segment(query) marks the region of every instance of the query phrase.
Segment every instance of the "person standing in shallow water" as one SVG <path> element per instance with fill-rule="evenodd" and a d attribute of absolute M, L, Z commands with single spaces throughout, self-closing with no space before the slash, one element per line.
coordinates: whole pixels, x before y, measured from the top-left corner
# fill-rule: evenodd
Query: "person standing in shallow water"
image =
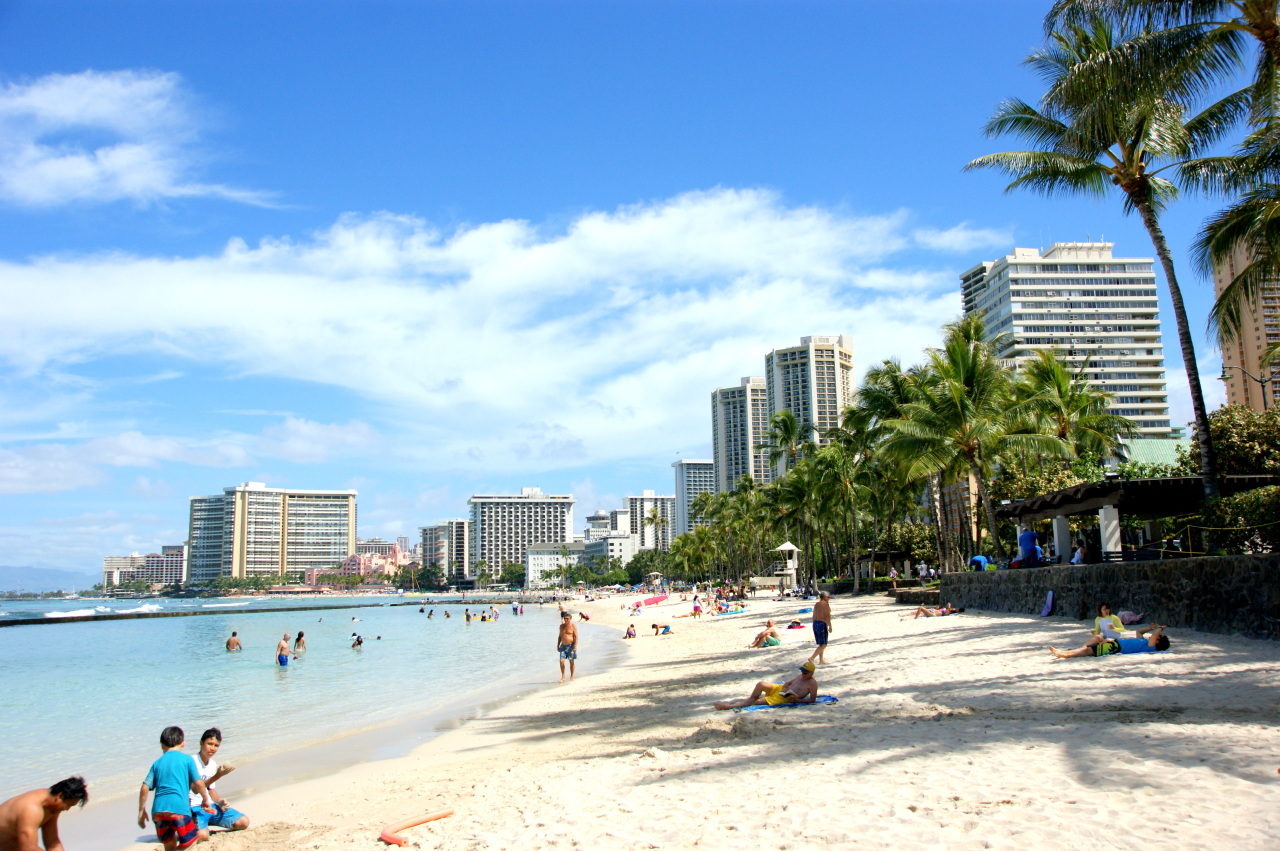
<path fill-rule="evenodd" d="M 226 650 L 229 652 L 233 652 L 240 651 L 242 648 L 241 642 L 237 635 L 237 631 L 233 631 L 231 635 L 226 642 Z"/>
<path fill-rule="evenodd" d="M 576 658 L 576 651 L 578 640 L 578 633 L 570 612 L 562 611 L 560 625 L 557 638 L 557 650 L 559 654 L 560 678 L 560 683 L 565 682 L 565 662 L 569 661 L 569 681 L 573 680 L 575 674 Z"/>

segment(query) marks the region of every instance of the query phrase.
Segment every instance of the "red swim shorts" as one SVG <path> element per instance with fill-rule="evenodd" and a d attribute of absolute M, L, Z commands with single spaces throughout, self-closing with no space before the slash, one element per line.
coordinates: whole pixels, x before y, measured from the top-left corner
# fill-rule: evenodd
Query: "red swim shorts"
<path fill-rule="evenodd" d="M 155 812 L 152 816 L 156 834 L 162 843 L 176 841 L 178 848 L 188 848 L 198 840 L 198 828 L 190 813 L 182 814 L 177 814 L 165 812 Z"/>

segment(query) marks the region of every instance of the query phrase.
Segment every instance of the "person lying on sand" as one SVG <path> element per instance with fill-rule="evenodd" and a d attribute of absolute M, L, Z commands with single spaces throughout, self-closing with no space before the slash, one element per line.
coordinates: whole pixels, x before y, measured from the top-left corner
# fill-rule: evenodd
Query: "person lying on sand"
<path fill-rule="evenodd" d="M 751 648 L 758 648 L 764 646 L 775 646 L 781 643 L 781 639 L 780 634 L 772 619 L 766 621 L 766 627 L 762 632 L 758 633 L 752 643 L 748 645 Z"/>
<path fill-rule="evenodd" d="M 1050 652 L 1059 659 L 1120 654 L 1147 653 L 1169 650 L 1170 641 L 1162 632 L 1168 627 L 1155 624 L 1137 630 L 1135 638 L 1109 639 L 1101 635 L 1093 636 L 1081 647 L 1070 651 L 1063 651 L 1050 646 Z"/>
<path fill-rule="evenodd" d="M 899 618 L 905 618 L 909 617 L 915 619 L 921 616 L 928 617 L 932 617 L 945 616 L 966 611 L 963 607 L 955 607 L 948 603 L 946 605 L 934 608 L 930 608 L 926 606 L 919 606 L 914 613 L 903 613 Z"/>
<path fill-rule="evenodd" d="M 764 681 L 757 682 L 748 698 L 737 701 L 713 703 L 714 708 L 718 710 L 726 710 L 755 705 L 767 705 L 774 706 L 791 703 L 813 703 L 818 695 L 818 684 L 813 675 L 816 667 L 812 661 L 807 661 L 800 667 L 801 675 L 786 683 L 776 683 Z"/>

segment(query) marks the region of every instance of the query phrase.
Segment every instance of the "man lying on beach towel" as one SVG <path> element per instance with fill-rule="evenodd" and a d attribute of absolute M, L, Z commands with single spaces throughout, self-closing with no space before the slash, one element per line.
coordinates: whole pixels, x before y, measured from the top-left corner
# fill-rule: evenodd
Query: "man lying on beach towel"
<path fill-rule="evenodd" d="M 1136 630 L 1136 638 L 1109 639 L 1102 635 L 1093 636 L 1080 648 L 1070 651 L 1063 651 L 1050 646 L 1051 653 L 1057 658 L 1071 658 L 1166 651 L 1169 647 L 1169 638 L 1162 633 L 1167 627 L 1155 624 Z"/>
<path fill-rule="evenodd" d="M 761 681 L 756 684 L 748 698 L 738 701 L 713 703 L 714 708 L 718 710 L 726 710 L 755 705 L 768 705 L 773 706 L 791 703 L 813 703 L 817 697 L 818 685 L 813 675 L 816 667 L 812 661 L 807 661 L 800 667 L 801 675 L 786 683 L 776 683 Z"/>

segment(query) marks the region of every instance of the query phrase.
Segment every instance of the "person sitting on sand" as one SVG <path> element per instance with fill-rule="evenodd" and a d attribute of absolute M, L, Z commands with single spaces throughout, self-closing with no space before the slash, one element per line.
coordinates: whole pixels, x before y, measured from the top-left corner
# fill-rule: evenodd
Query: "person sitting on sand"
<path fill-rule="evenodd" d="M 1096 635 L 1101 635 L 1108 639 L 1119 639 L 1125 630 L 1124 624 L 1118 615 L 1113 614 L 1108 602 L 1100 602 L 1097 607 L 1097 614 L 1092 632 Z"/>
<path fill-rule="evenodd" d="M 89 800 L 86 785 L 82 777 L 75 776 L 59 781 L 49 788 L 35 789 L 16 796 L 0 804 L 0 849 L 38 849 L 38 835 L 43 842 L 45 849 L 62 849 L 57 826 L 60 815 L 77 805 L 82 807 Z"/>
<path fill-rule="evenodd" d="M 932 617 L 945 616 L 966 611 L 963 607 L 956 608 L 949 603 L 935 608 L 920 605 L 914 613 L 909 614 L 905 613 L 899 616 L 901 618 L 911 617 L 915 619 L 921 616 L 928 617 Z"/>
<path fill-rule="evenodd" d="M 636 637 L 636 632 L 633 624 L 629 624 L 624 635 L 624 639 L 632 639 Z"/>
<path fill-rule="evenodd" d="M 232 808 L 226 798 L 222 797 L 215 787 L 216 781 L 234 770 L 234 766 L 226 763 L 221 765 L 214 759 L 222 743 L 222 734 L 218 728 L 210 728 L 202 734 L 199 750 L 193 757 L 199 774 L 214 805 L 215 812 L 211 814 L 201 808 L 201 796 L 190 792 L 191 815 L 197 826 L 198 834 L 202 841 L 207 839 L 210 833 L 209 827 L 217 827 L 232 831 L 246 830 L 249 825 L 249 817 Z"/>
<path fill-rule="evenodd" d="M 756 684 L 749 697 L 738 701 L 713 703 L 714 708 L 718 710 L 726 710 L 755 705 L 767 705 L 774 706 L 792 703 L 814 703 L 818 694 L 818 684 L 813 675 L 816 667 L 812 661 L 807 661 L 800 667 L 801 675 L 786 683 L 777 683 L 761 681 Z"/>
<path fill-rule="evenodd" d="M 768 619 L 764 630 L 757 634 L 752 643 L 748 645 L 751 648 L 757 648 L 765 646 L 778 646 L 781 642 L 780 634 L 773 620 Z"/>
<path fill-rule="evenodd" d="M 655 636 L 672 634 L 672 630 L 669 624 L 651 624 L 651 627 L 654 631 Z"/>
<path fill-rule="evenodd" d="M 1071 651 L 1063 651 L 1050 646 L 1051 653 L 1059 659 L 1120 654 L 1147 653 L 1165 651 L 1169 649 L 1169 638 L 1162 633 L 1167 627 L 1156 624 L 1136 630 L 1136 637 L 1128 638 L 1108 639 L 1101 635 L 1093 636 L 1081 647 Z"/>

